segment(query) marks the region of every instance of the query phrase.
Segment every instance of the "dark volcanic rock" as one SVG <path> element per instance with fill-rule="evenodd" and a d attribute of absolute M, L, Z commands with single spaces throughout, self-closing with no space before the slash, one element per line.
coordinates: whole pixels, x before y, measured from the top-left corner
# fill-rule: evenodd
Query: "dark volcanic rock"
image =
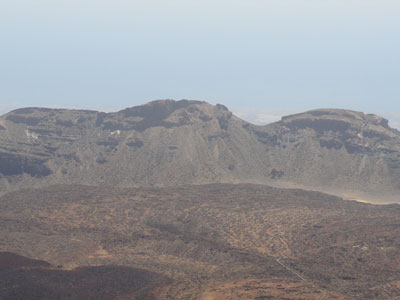
<path fill-rule="evenodd" d="M 127 267 L 119 266 L 108 266 L 82 267 L 69 271 L 51 268 L 50 264 L 44 261 L 34 260 L 11 253 L 0 252 L 0 298 L 12 300 L 37 299 L 105 299 L 116 299 L 120 297 L 129 297 L 129 299 L 155 300 L 152 290 L 158 288 L 169 281 L 166 277 L 149 271 Z"/>
<path fill-rule="evenodd" d="M 44 164 L 48 161 L 46 159 L 42 159 L 12 154 L 10 153 L 4 153 L 0 152 L 0 173 L 6 176 L 21 175 L 25 173 L 30 175 L 34 177 L 42 177 L 49 176 L 53 172 Z"/>
<path fill-rule="evenodd" d="M 34 126 L 39 124 L 40 122 L 40 118 L 30 117 L 25 117 L 17 115 L 10 115 L 6 117 L 6 120 L 12 121 L 14 123 L 21 123 L 27 125 Z"/>
<path fill-rule="evenodd" d="M 185 115 L 180 115 L 183 117 L 178 124 L 166 121 L 166 120 L 173 112 L 187 108 L 196 104 L 202 104 L 205 102 L 184 100 L 179 101 L 167 100 L 163 100 L 159 101 L 155 101 L 150 103 L 149 104 L 126 109 L 117 113 L 120 114 L 125 118 L 138 117 L 142 119 L 139 121 L 134 123 L 129 129 L 133 129 L 140 132 L 144 131 L 149 128 L 159 126 L 169 128 L 180 126 L 187 124 L 185 121 Z"/>
<path fill-rule="evenodd" d="M 39 260 L 35 260 L 9 252 L 0 252 L 0 269 L 10 268 L 29 267 L 52 267 L 50 266 L 52 265 L 47 262 Z"/>

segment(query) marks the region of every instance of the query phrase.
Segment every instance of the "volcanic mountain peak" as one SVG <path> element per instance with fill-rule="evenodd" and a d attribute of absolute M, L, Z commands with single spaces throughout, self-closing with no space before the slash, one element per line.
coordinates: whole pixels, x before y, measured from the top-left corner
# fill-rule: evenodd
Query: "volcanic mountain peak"
<path fill-rule="evenodd" d="M 337 120 L 341 120 L 353 124 L 364 123 L 369 123 L 373 124 L 377 126 L 382 126 L 388 129 L 388 120 L 376 115 L 372 114 L 365 114 L 361 112 L 351 110 L 341 109 L 315 109 L 301 113 L 282 117 L 282 121 L 289 122 L 294 120 L 305 119 L 314 119 Z"/>
<path fill-rule="evenodd" d="M 192 124 L 198 122 L 206 122 L 215 119 L 230 117 L 232 114 L 225 106 L 218 104 L 214 106 L 203 101 L 189 100 L 181 100 L 177 101 L 169 99 L 152 101 L 146 104 L 125 109 L 113 114 L 113 117 L 121 120 L 132 119 L 139 123 L 133 128 L 138 131 L 143 131 L 152 127 L 161 126 L 169 128 Z"/>
<path fill-rule="evenodd" d="M 384 135 L 387 137 L 395 137 L 400 135 L 398 131 L 389 127 L 388 120 L 379 116 L 372 114 L 366 114 L 356 111 L 341 109 L 318 109 L 283 117 L 279 124 L 295 130 L 309 128 L 316 130 L 317 132 L 328 131 L 344 132 L 353 131 L 357 131 L 357 135 L 363 135 L 364 131 L 368 135 Z"/>
<path fill-rule="evenodd" d="M 83 110 L 74 110 L 39 108 L 26 108 L 15 110 L 0 117 L 0 194 L 12 189 L 28 186 L 44 186 L 61 183 L 80 183 L 92 185 L 104 184 L 130 187 L 137 186 L 196 184 L 219 182 L 235 183 L 239 182 L 297 184 L 307 188 L 326 190 L 326 186 L 357 191 L 385 191 L 395 195 L 400 189 L 400 133 L 388 126 L 388 121 L 380 117 L 347 110 L 333 109 L 321 109 L 284 117 L 278 122 L 264 126 L 253 125 L 236 117 L 223 105 L 212 105 L 201 101 L 175 100 L 159 100 L 111 113 Z"/>
<path fill-rule="evenodd" d="M 133 130 L 137 132 L 142 132 L 150 128 L 157 127 L 163 127 L 170 128 L 215 120 L 229 119 L 233 114 L 224 106 L 219 104 L 215 105 L 208 104 L 207 102 L 191 100 L 182 100 L 178 101 L 167 99 L 153 101 L 143 105 L 127 108 L 117 112 L 109 113 L 87 110 L 79 110 L 57 109 L 30 107 L 18 109 L 10 112 L 0 118 L 0 130 L 6 130 L 9 126 L 6 125 L 8 120 L 13 126 L 22 127 L 38 127 L 42 130 L 49 127 L 56 127 L 60 130 L 69 130 L 74 128 L 80 130 L 94 128 L 98 128 L 107 131 L 126 131 Z"/>

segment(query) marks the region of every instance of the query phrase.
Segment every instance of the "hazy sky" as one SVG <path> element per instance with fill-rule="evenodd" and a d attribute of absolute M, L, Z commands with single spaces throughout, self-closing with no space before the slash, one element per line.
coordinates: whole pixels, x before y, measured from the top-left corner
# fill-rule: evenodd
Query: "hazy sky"
<path fill-rule="evenodd" d="M 22 106 L 46 106 L 88 108 L 110 110 L 142 104 L 151 100 L 164 98 L 205 100 L 211 103 L 223 103 L 244 117 L 268 121 L 271 116 L 323 107 L 338 107 L 376 113 L 389 117 L 394 124 L 400 120 L 400 1 L 378 0 L 212 0 L 185 1 L 181 0 L 78 0 L 2 0 L 0 6 L 0 113 Z"/>

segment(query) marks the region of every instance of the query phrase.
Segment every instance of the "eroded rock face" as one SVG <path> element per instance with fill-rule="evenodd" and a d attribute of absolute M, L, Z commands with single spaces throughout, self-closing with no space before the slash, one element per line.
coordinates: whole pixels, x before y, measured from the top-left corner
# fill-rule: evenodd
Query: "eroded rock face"
<path fill-rule="evenodd" d="M 15 155 L 11 153 L 0 153 L 0 173 L 5 176 L 11 176 L 27 174 L 34 177 L 43 177 L 48 176 L 53 172 L 45 164 L 48 160 L 38 158 L 19 155 Z"/>
<path fill-rule="evenodd" d="M 373 138 L 383 140 L 387 140 L 393 137 L 398 137 L 398 131 L 391 129 L 388 125 L 388 120 L 375 115 L 366 115 L 360 112 L 346 110 L 332 109 L 320 109 L 285 117 L 278 123 L 282 126 L 289 128 L 292 131 L 298 133 L 302 130 L 312 130 L 319 136 L 335 133 L 337 137 L 344 139 L 357 138 L 361 139 L 366 138 Z"/>
<path fill-rule="evenodd" d="M 214 106 L 200 101 L 187 101 L 160 100 L 114 113 L 40 108 L 25 108 L 16 110 L 0 117 L 0 192 L 22 187 L 63 183 L 105 184 L 123 186 L 136 186 L 198 184 L 217 182 L 246 182 L 295 185 L 317 189 L 325 189 L 398 193 L 400 189 L 400 133 L 388 126 L 388 121 L 380 117 L 347 110 L 331 109 L 315 110 L 285 117 L 281 121 L 265 126 L 255 126 L 237 118 L 223 105 Z"/>
<path fill-rule="evenodd" d="M 371 190 L 382 191 L 384 186 L 389 189 L 399 189 L 400 181 L 395 178 L 399 176 L 400 161 L 399 132 L 389 127 L 387 120 L 375 115 L 368 115 L 358 112 L 335 109 L 321 109 L 284 117 L 279 122 L 264 127 L 264 131 L 256 133 L 260 142 L 266 143 L 271 161 L 275 168 L 283 171 L 288 181 L 300 183 L 309 186 L 323 186 L 333 192 L 340 189 L 349 190 Z"/>

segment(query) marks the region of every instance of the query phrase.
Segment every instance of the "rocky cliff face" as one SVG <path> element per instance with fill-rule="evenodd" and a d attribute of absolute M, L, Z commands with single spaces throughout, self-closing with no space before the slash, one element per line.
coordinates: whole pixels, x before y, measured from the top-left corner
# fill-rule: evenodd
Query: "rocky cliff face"
<path fill-rule="evenodd" d="M 342 110 L 316 110 L 283 118 L 278 122 L 265 126 L 255 126 L 236 117 L 223 105 L 214 106 L 201 101 L 187 101 L 160 100 L 114 113 L 36 108 L 18 109 L 0 117 L 0 193 L 19 188 L 64 183 L 76 183 L 94 185 L 138 186 L 196 184 L 219 182 L 247 182 L 286 185 L 300 185 L 308 188 L 329 190 L 398 193 L 400 189 L 400 133 L 388 126 L 387 120 L 374 115 L 367 115 L 357 112 Z"/>
<path fill-rule="evenodd" d="M 358 112 L 334 109 L 320 109 L 285 117 L 281 121 L 267 126 L 255 133 L 259 135 L 259 141 L 266 143 L 267 158 L 274 169 L 273 177 L 301 184 L 305 186 L 319 188 L 333 192 L 338 191 L 367 191 L 371 193 L 394 192 L 400 190 L 400 135 L 398 131 L 389 127 L 387 120 L 375 115 L 368 115 Z"/>

